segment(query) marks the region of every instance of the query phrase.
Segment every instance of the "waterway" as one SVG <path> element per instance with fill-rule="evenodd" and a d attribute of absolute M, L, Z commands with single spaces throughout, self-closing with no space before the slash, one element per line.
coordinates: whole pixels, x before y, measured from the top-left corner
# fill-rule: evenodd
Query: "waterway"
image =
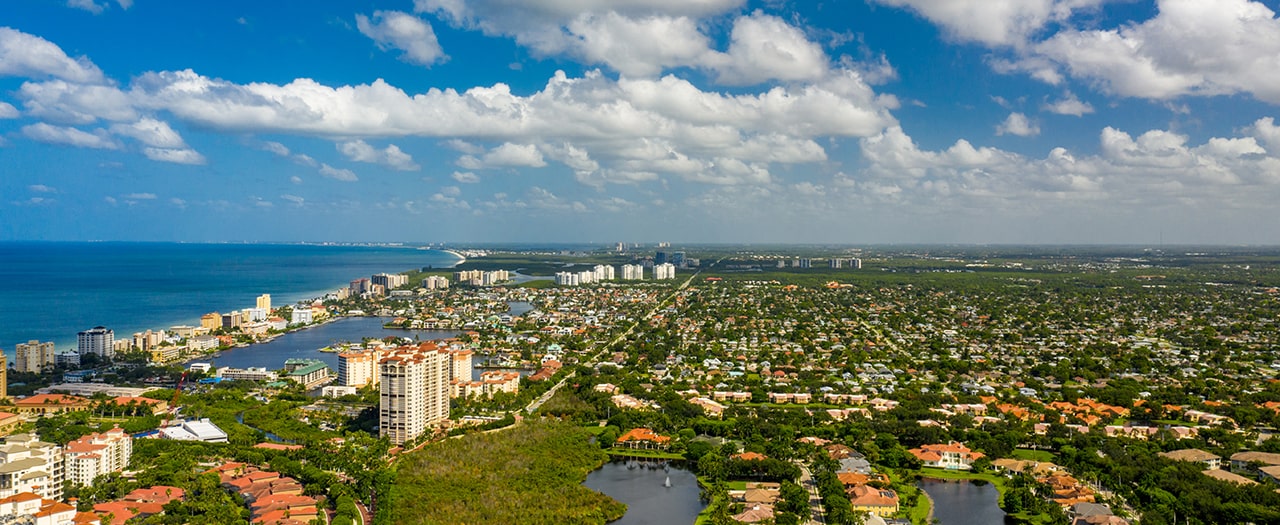
<path fill-rule="evenodd" d="M 610 525 L 657 525 L 692 524 L 705 505 L 700 498 L 700 491 L 694 474 L 669 462 L 649 460 L 619 460 L 608 463 L 587 476 L 584 486 L 605 494 L 627 505 L 627 514 Z M 670 487 L 664 485 L 669 476 Z M 664 469 L 662 465 L 667 465 L 669 470 Z"/>
<path fill-rule="evenodd" d="M 1006 514 L 998 505 L 999 492 L 993 484 L 987 483 L 981 484 L 965 480 L 943 480 L 924 478 L 918 484 L 927 493 L 933 502 L 933 516 L 942 525 L 989 525 L 1006 523 Z"/>
<path fill-rule="evenodd" d="M 359 342 L 366 338 L 381 338 L 389 336 L 405 337 L 424 341 L 450 338 L 456 335 L 458 331 L 442 330 L 422 330 L 384 329 L 382 325 L 390 319 L 379 317 L 347 317 L 280 336 L 268 342 L 224 350 L 215 357 L 211 356 L 199 358 L 194 362 L 211 362 L 216 368 L 225 366 L 235 368 L 262 367 L 273 370 L 282 368 L 286 359 L 294 358 L 321 359 L 333 369 L 337 369 L 337 353 L 319 352 L 319 349 L 342 342 Z"/>

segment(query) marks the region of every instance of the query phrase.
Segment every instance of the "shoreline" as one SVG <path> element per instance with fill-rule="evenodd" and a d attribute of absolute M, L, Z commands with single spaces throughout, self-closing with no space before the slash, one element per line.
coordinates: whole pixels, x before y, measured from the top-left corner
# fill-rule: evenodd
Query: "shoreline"
<path fill-rule="evenodd" d="M 113 327 L 107 327 L 117 333 L 117 340 L 132 338 L 134 333 L 159 330 L 169 332 L 171 327 L 180 326 L 200 326 L 200 313 L 191 317 L 150 327 L 117 329 Z M 341 282 L 323 290 L 280 294 L 281 306 L 297 304 L 304 301 L 321 299 L 327 294 L 342 287 Z M 47 342 L 54 342 L 55 352 L 76 351 L 78 343 L 77 339 L 73 336 L 65 341 L 53 340 Z M 421 251 L 436 251 L 451 254 L 459 260 L 441 268 L 453 268 L 465 262 L 466 257 L 454 250 L 430 248 Z M 241 310 L 252 306 L 251 302 L 246 302 L 247 306 L 228 309 L 228 311 Z M 418 270 L 419 268 L 395 270 L 396 273 L 405 273 Z M 319 246 L 327 246 L 322 244 L 278 244 L 282 246 L 298 245 Z M 86 327 L 101 326 L 98 322 L 85 323 Z M 316 323 L 300 329 L 304 329 L 319 326 L 325 323 Z M 326 323 L 346 316 L 337 316 L 325 321 Z M 287 331 L 275 336 L 290 334 L 294 331 Z M 221 311 L 221 309 L 216 309 L 208 311 Z M 213 352 L 202 355 L 210 356 Z"/>

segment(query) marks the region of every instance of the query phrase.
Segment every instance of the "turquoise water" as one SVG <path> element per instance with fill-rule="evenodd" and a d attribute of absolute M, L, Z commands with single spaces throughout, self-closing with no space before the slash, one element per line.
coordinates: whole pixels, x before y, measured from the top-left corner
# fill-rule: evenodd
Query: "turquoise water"
<path fill-rule="evenodd" d="M 74 349 L 76 332 L 100 325 L 113 329 L 119 338 L 145 329 L 162 329 L 179 324 L 197 325 L 202 313 L 253 307 L 258 294 L 271 294 L 275 306 L 319 296 L 346 285 L 350 280 L 382 272 L 395 272 L 431 266 L 437 268 L 453 266 L 458 260 L 452 253 L 408 247 L 383 247 L 234 244 L 0 242 L 0 347 L 11 353 L 14 344 L 34 339 L 56 342 L 59 350 Z"/>

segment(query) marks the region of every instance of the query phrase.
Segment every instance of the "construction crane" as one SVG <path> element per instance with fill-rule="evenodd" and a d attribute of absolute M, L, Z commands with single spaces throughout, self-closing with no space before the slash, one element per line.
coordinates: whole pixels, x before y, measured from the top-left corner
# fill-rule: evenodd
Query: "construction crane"
<path fill-rule="evenodd" d="M 175 388 L 175 391 L 171 400 L 170 405 L 165 418 L 161 423 L 160 428 L 166 427 L 178 410 L 178 403 L 180 394 L 188 373 L 184 371 L 181 376 Z"/>

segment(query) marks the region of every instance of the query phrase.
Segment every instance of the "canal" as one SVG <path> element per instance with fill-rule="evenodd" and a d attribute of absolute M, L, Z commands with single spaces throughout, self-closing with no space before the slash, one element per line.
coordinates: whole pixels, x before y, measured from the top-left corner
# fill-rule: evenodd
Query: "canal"
<path fill-rule="evenodd" d="M 1006 514 L 998 505 L 999 492 L 992 483 L 979 483 L 967 480 L 941 480 L 930 478 L 923 478 L 918 485 L 927 493 L 933 503 L 933 517 L 942 525 L 989 525 L 1006 523 Z"/>
<path fill-rule="evenodd" d="M 337 370 L 337 353 L 319 352 L 319 349 L 342 342 L 359 342 L 366 338 L 382 338 L 390 336 L 406 337 L 423 341 L 450 338 L 459 332 L 446 330 L 419 330 L 385 329 L 381 326 L 389 319 L 378 317 L 346 317 L 334 321 L 282 335 L 270 341 L 222 351 L 216 357 L 208 356 L 196 359 L 192 362 L 211 362 L 215 368 L 224 366 L 236 368 L 263 367 L 272 370 L 282 368 L 286 359 L 295 358 L 321 359 L 333 369 Z"/>
<path fill-rule="evenodd" d="M 700 492 L 695 475 L 691 472 L 677 466 L 678 462 L 633 459 L 612 461 L 587 476 L 584 486 L 605 494 L 627 505 L 627 514 L 610 525 L 660 525 L 693 524 L 705 505 L 700 498 Z"/>

